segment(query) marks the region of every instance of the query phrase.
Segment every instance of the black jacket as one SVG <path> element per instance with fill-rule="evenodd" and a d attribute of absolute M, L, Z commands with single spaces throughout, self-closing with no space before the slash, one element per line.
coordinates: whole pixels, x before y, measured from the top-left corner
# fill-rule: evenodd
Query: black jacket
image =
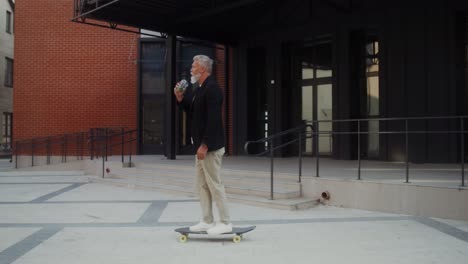
<path fill-rule="evenodd" d="M 225 146 L 225 140 L 222 119 L 222 111 L 223 95 L 221 90 L 214 77 L 210 75 L 201 86 L 192 90 L 190 86 L 184 95 L 184 99 L 179 105 L 188 113 L 188 117 L 191 123 L 191 133 L 195 150 L 202 144 L 206 144 L 208 148 L 208 151 L 215 151 Z"/>

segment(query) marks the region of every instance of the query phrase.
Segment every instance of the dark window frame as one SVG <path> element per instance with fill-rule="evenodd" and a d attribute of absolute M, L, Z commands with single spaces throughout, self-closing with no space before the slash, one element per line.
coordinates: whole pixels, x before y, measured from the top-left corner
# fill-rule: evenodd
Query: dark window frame
<path fill-rule="evenodd" d="M 1 147 L 0 149 L 8 151 L 9 150 L 11 150 L 13 136 L 12 138 L 13 125 L 12 127 L 13 119 L 13 113 L 9 112 L 3 112 L 3 118 L 1 126 L 2 126 L 2 142 L 0 142 Z"/>
<path fill-rule="evenodd" d="M 10 34 L 12 34 L 12 13 L 10 11 L 6 11 L 6 32 Z"/>
<path fill-rule="evenodd" d="M 7 87 L 13 87 L 13 72 L 14 60 L 10 58 L 6 57 L 5 58 L 5 74 L 4 85 Z"/>

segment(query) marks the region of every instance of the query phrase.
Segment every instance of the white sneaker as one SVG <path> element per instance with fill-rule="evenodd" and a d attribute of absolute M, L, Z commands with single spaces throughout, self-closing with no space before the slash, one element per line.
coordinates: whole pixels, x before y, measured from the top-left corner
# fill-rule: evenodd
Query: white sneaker
<path fill-rule="evenodd" d="M 199 232 L 206 231 L 211 228 L 216 226 L 215 225 L 214 223 L 206 223 L 202 221 L 201 222 L 195 225 L 189 227 L 189 230 L 193 232 Z"/>
<path fill-rule="evenodd" d="M 232 231 L 233 228 L 231 223 L 228 224 L 218 223 L 213 227 L 208 229 L 207 232 L 207 233 L 211 235 L 215 235 L 220 234 L 233 232 Z"/>

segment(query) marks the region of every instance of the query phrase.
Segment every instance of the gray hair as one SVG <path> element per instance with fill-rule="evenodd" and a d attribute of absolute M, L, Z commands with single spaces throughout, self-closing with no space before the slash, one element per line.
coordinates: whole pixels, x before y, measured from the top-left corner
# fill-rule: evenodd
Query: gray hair
<path fill-rule="evenodd" d="M 196 61 L 207 70 L 207 71 L 210 75 L 212 72 L 213 60 L 209 57 L 205 55 L 197 55 L 193 57 L 193 60 Z"/>

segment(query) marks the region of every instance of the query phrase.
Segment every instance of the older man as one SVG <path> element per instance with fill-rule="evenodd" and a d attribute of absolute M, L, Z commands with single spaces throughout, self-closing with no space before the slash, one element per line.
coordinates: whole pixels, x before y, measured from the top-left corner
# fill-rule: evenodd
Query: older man
<path fill-rule="evenodd" d="M 194 86 L 200 86 L 192 90 L 188 89 L 186 93 L 182 92 L 175 88 L 174 91 L 178 104 L 188 113 L 192 128 L 192 142 L 197 151 L 195 158 L 196 162 L 197 182 L 203 217 L 200 223 L 190 227 L 190 231 L 207 231 L 208 234 L 219 234 L 232 231 L 232 225 L 230 222 L 225 189 L 220 177 L 220 172 L 222 160 L 225 151 L 224 147 L 225 143 L 221 112 L 223 100 L 222 92 L 214 77 L 210 74 L 212 73 L 213 60 L 204 55 L 198 55 L 193 58 L 193 62 L 191 70 L 191 81 Z M 212 203 L 214 200 L 219 212 L 219 222 L 215 224 L 213 216 Z"/>

